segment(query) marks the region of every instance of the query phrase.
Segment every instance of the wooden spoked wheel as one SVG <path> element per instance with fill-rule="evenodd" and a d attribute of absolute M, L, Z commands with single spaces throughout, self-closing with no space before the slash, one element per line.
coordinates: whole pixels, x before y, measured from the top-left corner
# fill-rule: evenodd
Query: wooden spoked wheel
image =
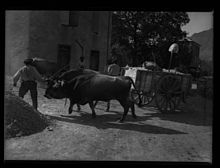
<path fill-rule="evenodd" d="M 171 113 L 175 112 L 181 101 L 182 95 L 181 84 L 181 80 L 176 77 L 177 76 L 171 75 L 165 75 L 159 79 L 156 89 L 155 102 L 157 106 L 162 113 Z"/>
<path fill-rule="evenodd" d="M 140 104 L 139 103 L 140 100 L 141 99 L 141 106 L 145 106 L 151 103 L 155 96 L 155 92 L 154 91 L 149 93 L 145 93 L 140 91 L 134 90 L 131 91 L 131 96 L 133 100 L 134 100 L 136 104 Z M 139 99 L 139 95 L 140 97 L 140 99 Z"/>

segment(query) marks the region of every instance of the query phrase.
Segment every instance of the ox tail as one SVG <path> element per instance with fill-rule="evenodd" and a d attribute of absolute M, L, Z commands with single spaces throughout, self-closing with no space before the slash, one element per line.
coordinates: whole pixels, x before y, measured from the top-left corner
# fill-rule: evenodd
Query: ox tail
<path fill-rule="evenodd" d="M 141 96 L 136 87 L 134 82 L 132 78 L 128 76 L 125 76 L 125 78 L 129 80 L 133 86 L 134 87 L 134 91 L 138 94 L 139 102 L 137 105 L 140 107 L 142 103 Z"/>

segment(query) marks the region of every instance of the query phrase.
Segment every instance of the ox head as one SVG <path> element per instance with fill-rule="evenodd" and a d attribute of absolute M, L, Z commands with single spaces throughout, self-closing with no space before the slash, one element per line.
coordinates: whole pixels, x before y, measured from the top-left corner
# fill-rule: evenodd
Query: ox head
<path fill-rule="evenodd" d="M 88 71 L 76 70 L 71 70 L 59 76 L 54 76 L 46 80 L 47 82 L 47 88 L 44 96 L 48 98 L 63 99 L 61 98 L 76 97 L 77 99 L 79 93 L 83 90 L 82 86 L 84 86 L 93 76 L 97 74 L 98 73 Z"/>
<path fill-rule="evenodd" d="M 60 80 L 56 79 L 56 80 L 47 79 L 46 82 L 47 80 L 47 87 L 45 93 L 45 95 L 43 95 L 49 99 L 53 98 L 58 99 L 66 98 L 66 93 L 65 82 L 64 80 Z"/>

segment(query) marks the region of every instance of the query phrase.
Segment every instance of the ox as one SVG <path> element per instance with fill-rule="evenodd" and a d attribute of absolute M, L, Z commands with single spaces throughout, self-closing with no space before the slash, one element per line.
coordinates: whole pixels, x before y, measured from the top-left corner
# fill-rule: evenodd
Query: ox
<path fill-rule="evenodd" d="M 73 105 L 77 103 L 77 104 L 84 105 L 88 103 L 92 111 L 92 117 L 95 118 L 96 114 L 94 109 L 95 107 L 92 101 L 108 101 L 113 99 L 118 100 L 124 109 L 124 112 L 119 122 L 123 122 L 128 112 L 129 108 L 131 108 L 133 118 L 136 118 L 135 112 L 134 103 L 130 98 L 130 93 L 131 85 L 135 86 L 133 81 L 130 77 L 122 76 L 115 77 L 98 73 L 98 72 L 86 69 L 84 70 L 72 70 L 65 73 L 60 76 L 55 80 L 48 81 L 48 86 L 45 92 L 44 96 L 50 99 L 52 98 L 59 99 L 68 98 L 70 101 L 70 105 L 68 110 L 70 115 L 72 113 L 72 109 Z M 68 77 L 73 78 L 70 80 L 64 80 L 68 78 Z"/>

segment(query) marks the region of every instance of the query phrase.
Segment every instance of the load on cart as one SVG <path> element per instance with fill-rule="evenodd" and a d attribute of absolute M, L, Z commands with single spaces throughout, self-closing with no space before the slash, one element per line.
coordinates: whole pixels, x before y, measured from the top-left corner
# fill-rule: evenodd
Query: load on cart
<path fill-rule="evenodd" d="M 157 66 L 156 62 L 145 62 L 142 67 L 123 67 L 123 76 L 130 76 L 133 80 L 137 89 L 132 88 L 131 94 L 134 101 L 140 101 L 138 94 L 141 98 L 141 102 L 135 102 L 141 104 L 142 106 L 146 106 L 154 100 L 155 100 L 156 105 L 159 110 L 164 113 L 171 113 L 175 112 L 178 108 L 181 102 L 185 102 L 187 96 L 191 87 L 192 77 L 190 74 L 181 73 L 174 69 L 170 69 L 172 62 L 173 54 L 178 53 L 179 49 L 178 44 L 175 43 L 170 46 L 169 51 L 171 55 L 170 56 L 169 65 L 168 69 L 162 69 Z"/>

